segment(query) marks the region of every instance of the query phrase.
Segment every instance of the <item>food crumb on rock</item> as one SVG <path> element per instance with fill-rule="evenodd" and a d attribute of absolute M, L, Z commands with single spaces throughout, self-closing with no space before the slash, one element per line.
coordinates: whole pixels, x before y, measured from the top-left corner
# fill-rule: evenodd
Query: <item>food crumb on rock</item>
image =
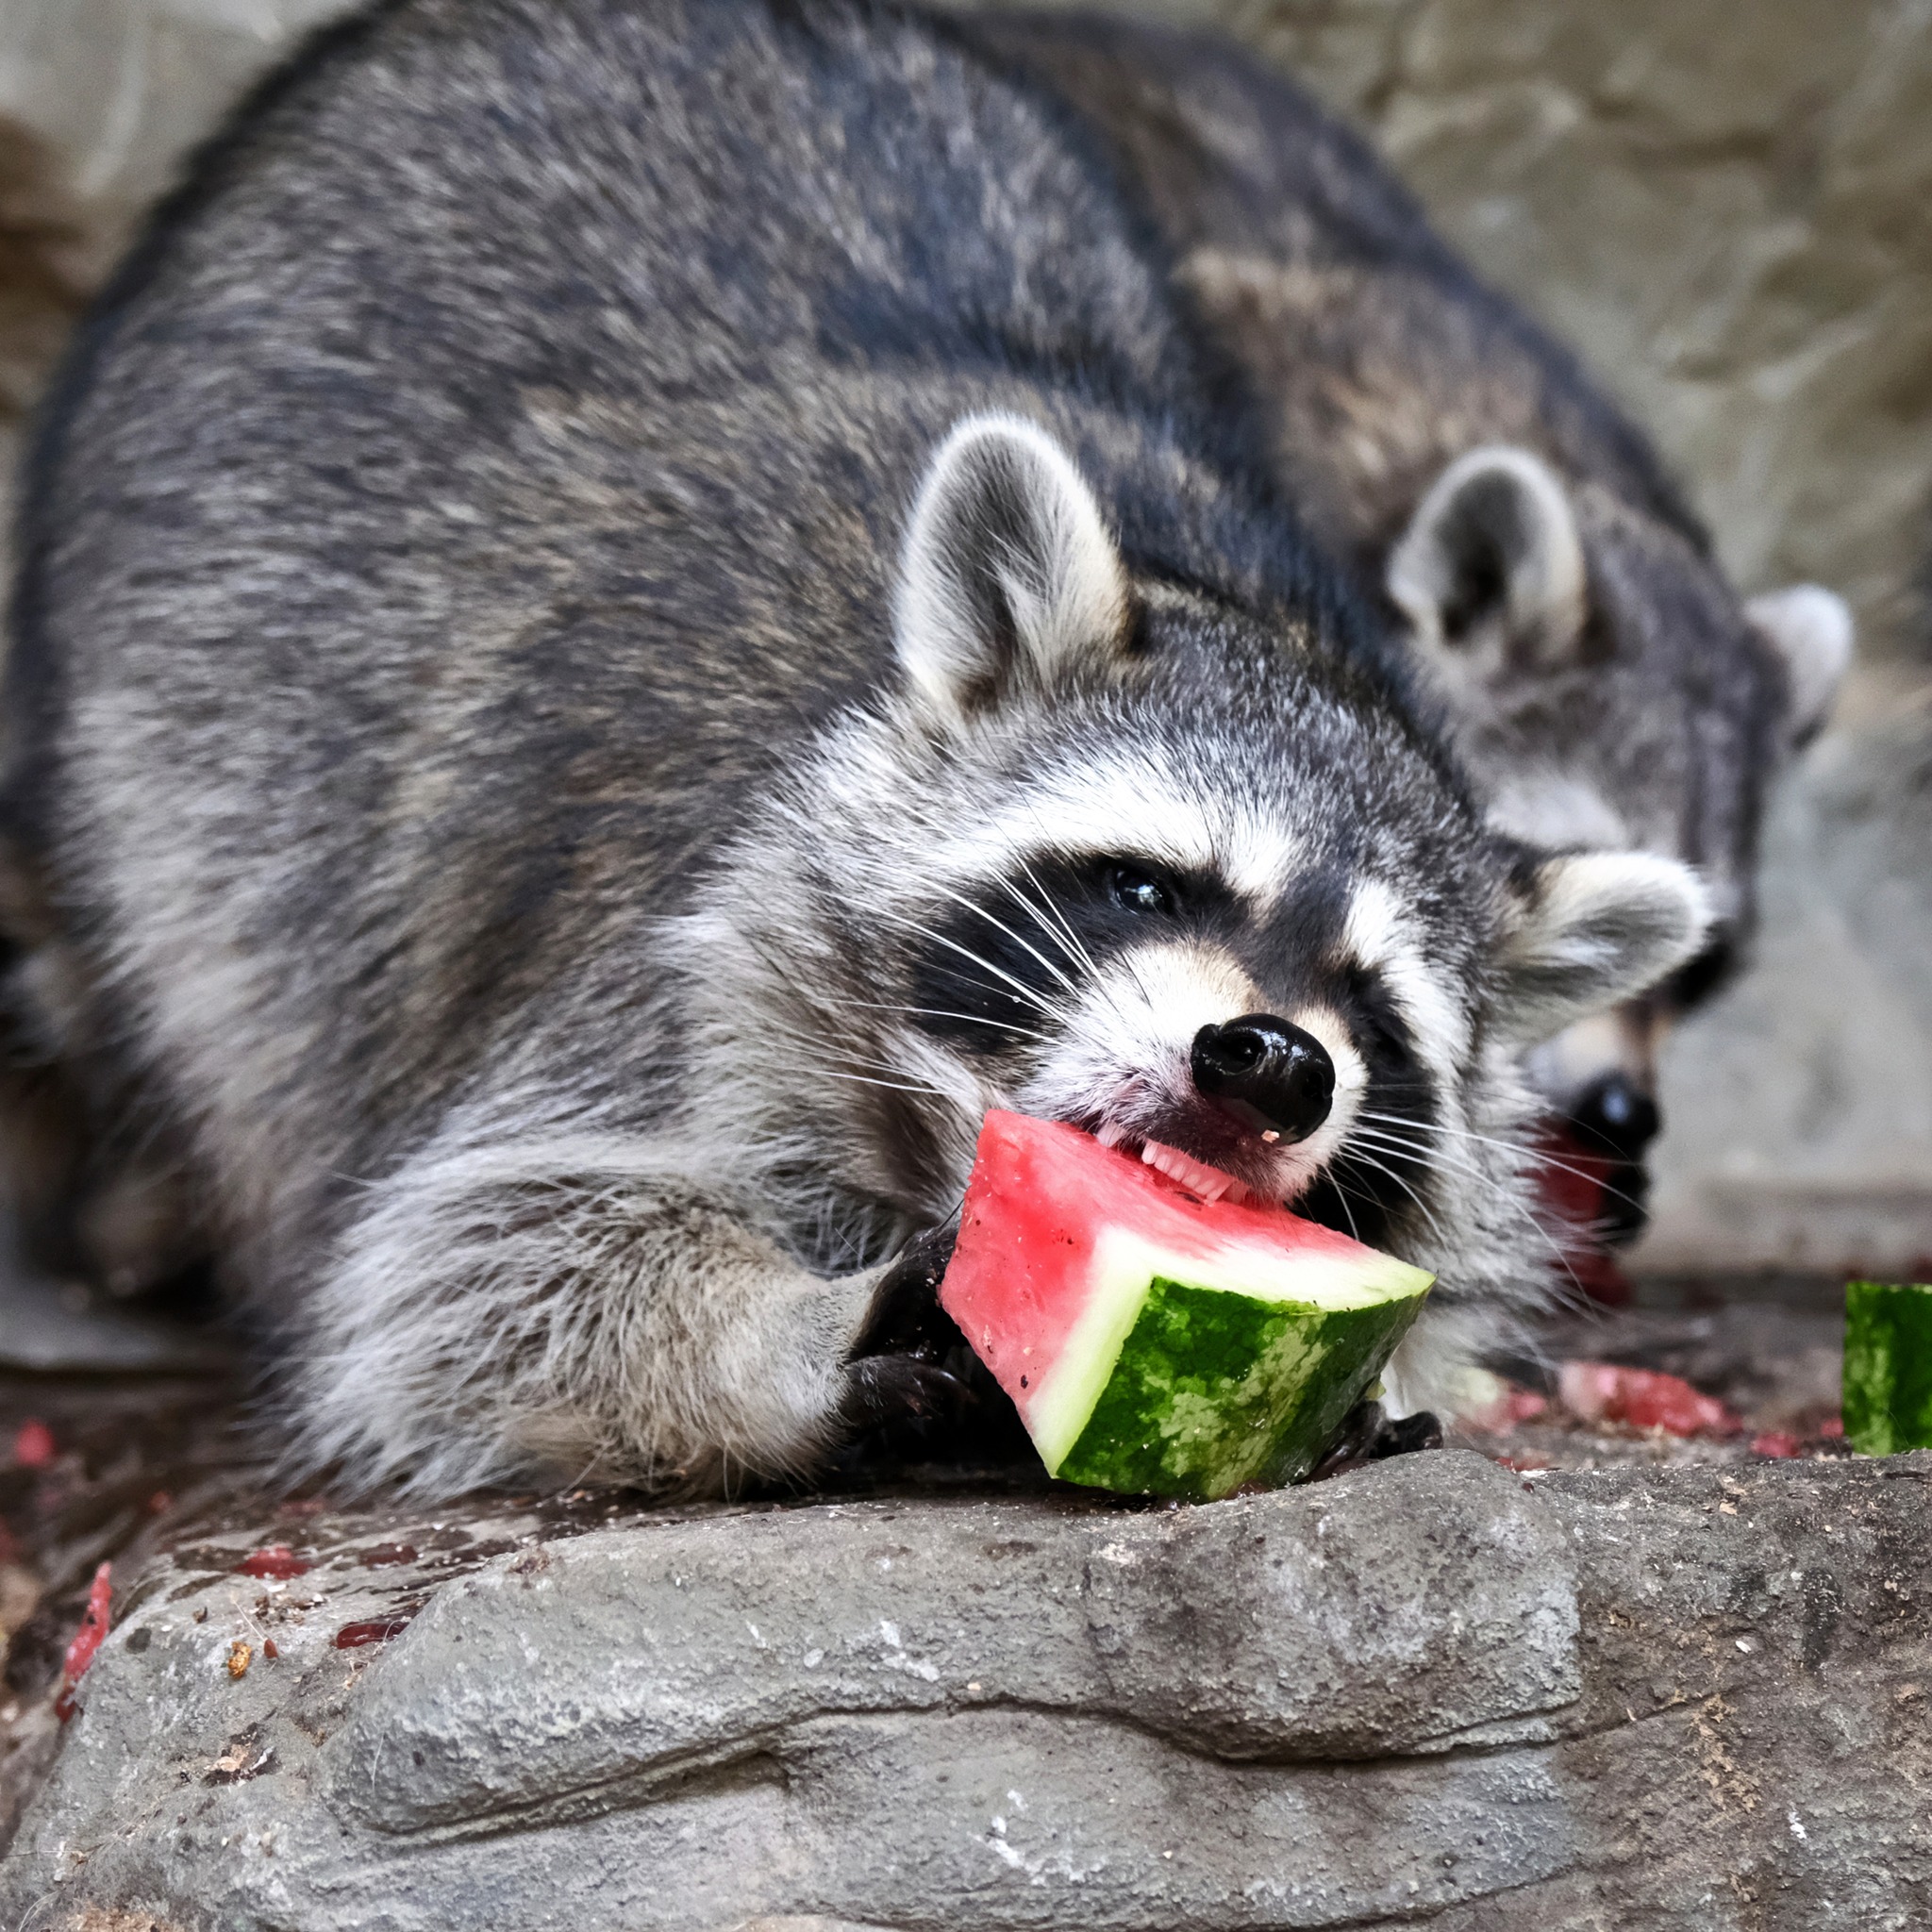
<path fill-rule="evenodd" d="M 1565 1408 L 1583 1421 L 1622 1423 L 1640 1429 L 1658 1428 L 1676 1436 L 1733 1436 L 1741 1432 L 1744 1424 L 1724 1403 L 1701 1393 L 1683 1378 L 1656 1371 L 1628 1368 L 1606 1362 L 1569 1360 L 1562 1363 L 1558 1374 L 1558 1393 Z"/>
<path fill-rule="evenodd" d="M 402 1542 L 386 1542 L 370 1547 L 359 1554 L 358 1560 L 363 1567 L 379 1567 L 412 1563 L 418 1560 L 418 1552 L 414 1546 Z"/>
<path fill-rule="evenodd" d="M 64 1724 L 79 1708 L 73 1696 L 76 1686 L 88 1669 L 109 1629 L 112 1562 L 105 1561 L 98 1565 L 92 1582 L 83 1619 L 64 1656 L 61 1689 L 55 1701 L 55 1711 Z"/>
<path fill-rule="evenodd" d="M 410 1618 L 407 1616 L 356 1622 L 341 1627 L 334 1640 L 334 1648 L 350 1649 L 384 1642 L 399 1635 L 408 1627 Z"/>
<path fill-rule="evenodd" d="M 308 1573 L 312 1565 L 295 1555 L 288 1545 L 279 1543 L 266 1546 L 253 1552 L 237 1566 L 238 1572 L 257 1578 L 288 1580 Z"/>

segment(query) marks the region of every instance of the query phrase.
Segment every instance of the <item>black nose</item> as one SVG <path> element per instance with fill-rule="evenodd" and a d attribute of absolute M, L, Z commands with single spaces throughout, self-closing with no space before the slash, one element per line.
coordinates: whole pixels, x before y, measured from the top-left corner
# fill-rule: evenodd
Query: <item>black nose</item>
<path fill-rule="evenodd" d="M 1329 1116 L 1336 1073 L 1326 1050 L 1310 1033 L 1273 1015 L 1256 1014 L 1200 1029 L 1191 1044 L 1191 1068 L 1196 1089 L 1250 1130 L 1287 1142 L 1299 1141 L 1314 1132 Z"/>
<path fill-rule="evenodd" d="M 1612 1071 L 1579 1094 L 1571 1110 L 1571 1125 L 1584 1144 L 1627 1162 L 1639 1162 L 1661 1127 L 1660 1114 L 1654 1099 L 1626 1074 Z"/>

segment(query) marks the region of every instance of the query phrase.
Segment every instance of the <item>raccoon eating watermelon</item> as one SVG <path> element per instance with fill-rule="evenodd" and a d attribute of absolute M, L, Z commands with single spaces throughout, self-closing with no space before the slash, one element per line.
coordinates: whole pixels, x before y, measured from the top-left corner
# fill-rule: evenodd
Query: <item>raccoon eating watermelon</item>
<path fill-rule="evenodd" d="M 1215 1499 L 1246 1486 L 1289 1483 L 1307 1475 L 1420 1311 L 1432 1275 L 1277 1207 L 1205 1197 L 1072 1125 L 993 1110 L 984 1124 L 941 1301 L 1015 1406 L 1050 1474 L 1120 1491 Z"/>

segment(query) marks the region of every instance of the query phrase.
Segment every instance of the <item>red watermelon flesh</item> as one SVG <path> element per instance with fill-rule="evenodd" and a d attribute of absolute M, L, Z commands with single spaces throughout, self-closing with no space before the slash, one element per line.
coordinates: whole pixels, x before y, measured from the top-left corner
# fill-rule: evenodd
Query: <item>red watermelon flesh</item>
<path fill-rule="evenodd" d="M 941 1301 L 1016 1406 L 1049 1471 L 1066 1479 L 1130 1491 L 1214 1498 L 1249 1483 L 1291 1481 L 1306 1474 L 1417 1315 L 1431 1276 L 1279 1208 L 1205 1200 L 1074 1126 L 994 1110 L 986 1117 Z"/>

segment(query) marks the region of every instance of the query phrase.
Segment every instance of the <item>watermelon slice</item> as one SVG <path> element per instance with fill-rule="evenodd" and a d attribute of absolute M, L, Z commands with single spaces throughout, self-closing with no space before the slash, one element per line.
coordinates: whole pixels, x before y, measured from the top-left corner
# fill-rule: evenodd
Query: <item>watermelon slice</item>
<path fill-rule="evenodd" d="M 1431 1275 L 1276 1208 L 1205 1202 L 1150 1168 L 1073 1126 L 994 1110 L 987 1115 L 940 1300 L 1015 1405 L 1050 1474 L 1120 1491 L 1215 1499 L 1247 1484 L 1282 1484 L 1305 1477 L 1420 1310 Z"/>
<path fill-rule="evenodd" d="M 1932 1445 L 1932 1286 L 1854 1281 L 1847 1284 L 1842 1409 L 1845 1437 L 1854 1448 L 1867 1455 L 1883 1456 Z"/>

